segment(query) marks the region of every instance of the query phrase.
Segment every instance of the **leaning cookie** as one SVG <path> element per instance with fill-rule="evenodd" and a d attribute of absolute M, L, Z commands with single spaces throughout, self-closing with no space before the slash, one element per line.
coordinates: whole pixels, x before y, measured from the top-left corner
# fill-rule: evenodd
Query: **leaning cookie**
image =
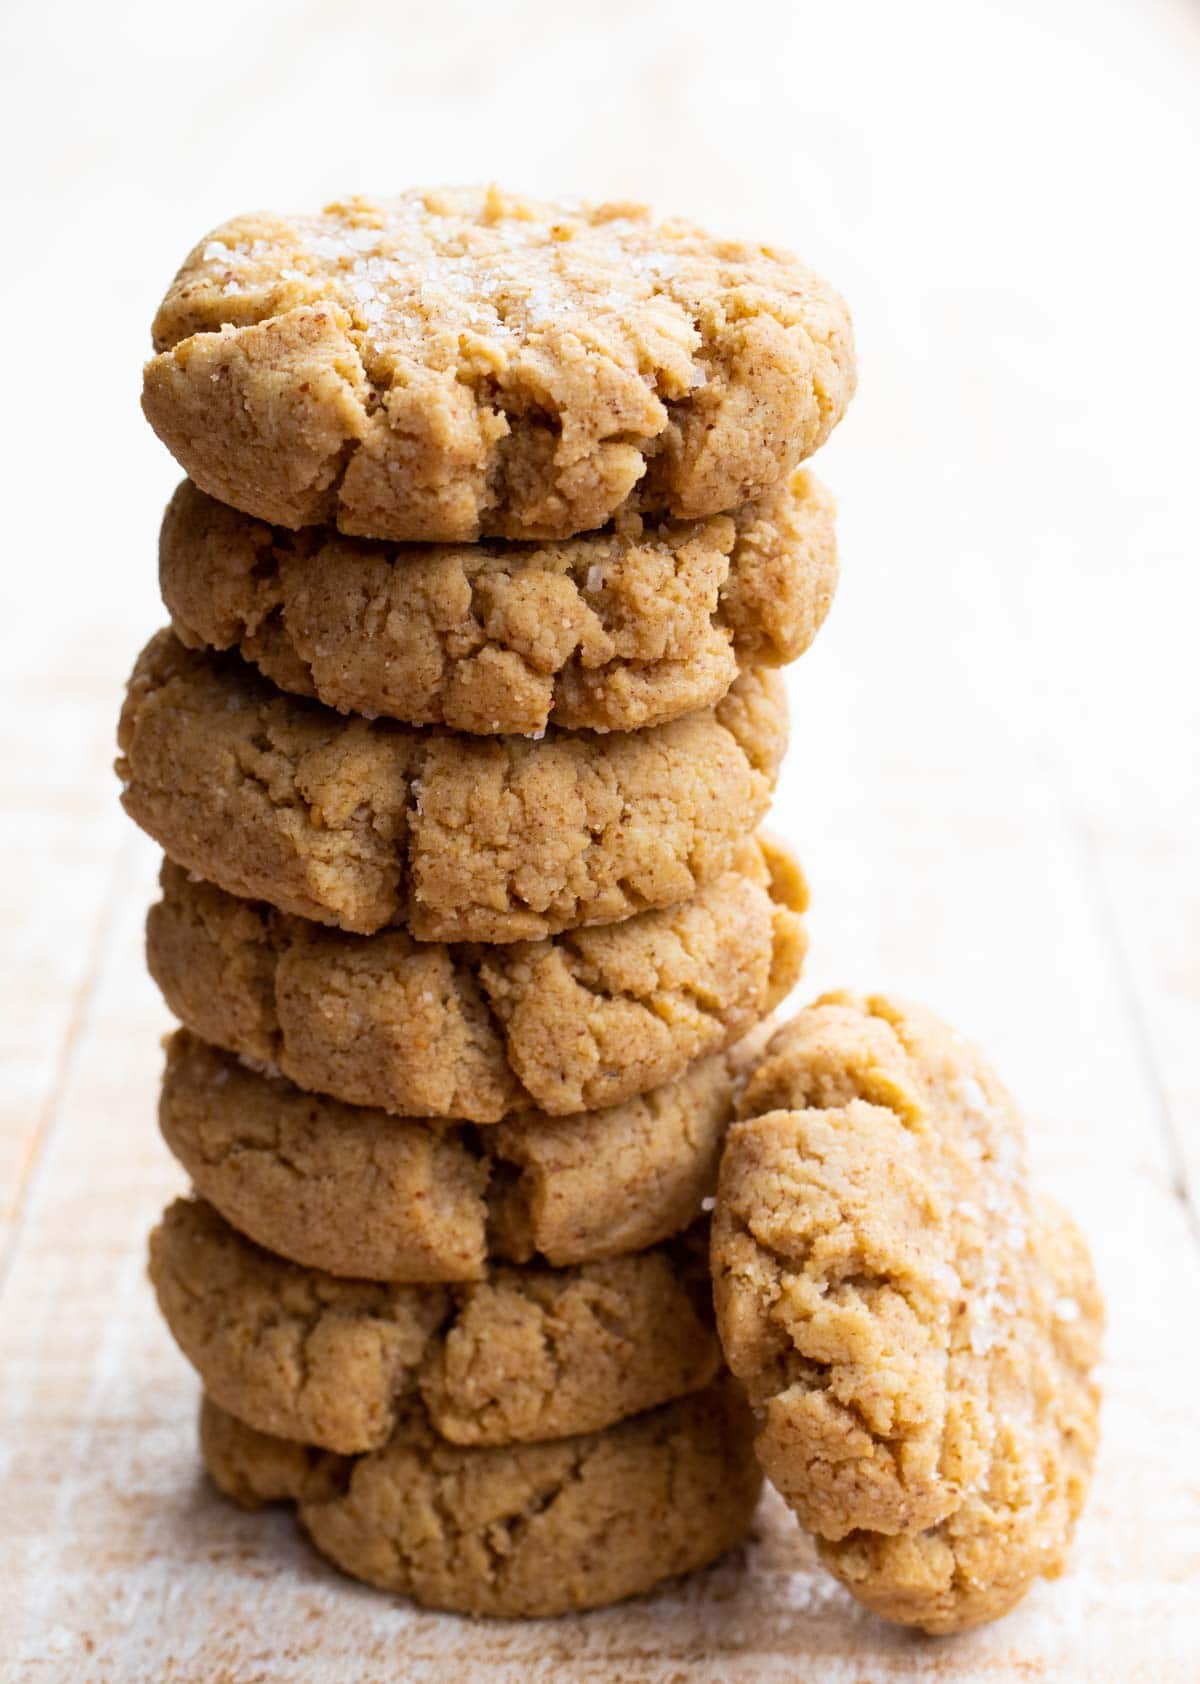
<path fill-rule="evenodd" d="M 422 940 L 515 942 L 683 901 L 727 869 L 741 842 L 766 812 L 786 741 L 786 703 L 778 673 L 744 673 L 717 706 L 647 731 L 600 736 L 552 731 L 540 742 L 517 737 L 487 739 L 342 716 L 317 704 L 282 695 L 239 659 L 187 651 L 170 632 L 162 632 L 143 651 L 130 682 L 118 735 L 125 810 L 179 863 L 237 895 L 261 898 L 282 910 L 361 934 L 401 924 Z"/>
<path fill-rule="evenodd" d="M 494 1266 L 481 1282 L 453 1287 L 400 1285 L 342 1278 L 287 1262 L 242 1237 L 202 1200 L 176 1200 L 151 1238 L 151 1276 L 167 1326 L 215 1401 L 261 1431 L 349 1454 L 377 1448 L 389 1437 L 406 1402 L 419 1395 L 437 1432 L 456 1444 L 506 1444 L 588 1433 L 707 1385 L 719 1367 L 719 1348 L 710 1322 L 704 1227 L 665 1247 L 570 1269 Z"/>
<path fill-rule="evenodd" d="M 861 1600 L 882 1614 L 938 1632 L 963 1629 L 1003 1614 L 1038 1576 L 1060 1573 L 1086 1493 L 1097 1440 L 1099 1394 L 1090 1373 L 1098 1359 L 1103 1310 L 1085 1245 L 1067 1218 L 1035 1198 L 1028 1179 L 1021 1123 L 1011 1100 L 976 1051 L 929 1013 L 881 998 L 827 995 L 779 1031 L 745 1090 L 722 1162 L 711 1244 L 719 1331 L 730 1366 L 746 1385 L 758 1419 L 757 1453 L 765 1471 L 818 1540 L 823 1560 Z"/>
<path fill-rule="evenodd" d="M 532 202 L 490 189 L 413 191 L 389 200 L 353 199 L 310 216 L 242 216 L 208 234 L 187 258 L 161 305 L 152 330 L 157 354 L 145 369 L 143 407 L 152 427 L 196 483 L 221 501 L 288 528 L 331 522 L 347 533 L 390 540 L 473 542 L 482 535 L 554 539 L 601 527 L 622 509 L 658 509 L 689 518 L 719 513 L 766 491 L 829 436 L 854 392 L 855 369 L 850 321 L 840 297 L 789 254 L 774 248 L 717 239 L 680 220 L 656 224 L 643 206 Z"/>
<path fill-rule="evenodd" d="M 290 533 L 238 513 L 183 482 L 168 507 L 160 536 L 159 583 L 177 635 L 187 646 L 235 649 L 277 685 L 344 711 L 482 734 L 537 734 L 552 726 L 605 732 L 647 728 L 718 703 L 743 667 L 794 661 L 810 645 L 832 602 L 837 572 L 832 500 L 809 474 L 799 470 L 775 490 L 731 513 L 693 522 L 628 520 L 616 531 L 546 545 L 389 546 L 346 538 L 325 527 Z"/>
<path fill-rule="evenodd" d="M 434 1608 L 475 1615 L 532 1618 L 603 1606 L 647 1591 L 663 1579 L 706 1566 L 745 1539 L 761 1487 L 747 1405 L 727 1377 L 693 1394 L 591 1435 L 505 1447 L 458 1447 L 445 1442 L 416 1408 L 403 1413 L 384 1448 L 354 1460 L 257 1432 L 206 1399 L 201 1414 L 201 1448 L 209 1473 L 222 1493 L 245 1508 L 292 1500 L 316 1549 L 353 1577 Z"/>
<path fill-rule="evenodd" d="M 770 1033 L 765 1025 L 736 1047 L 698 1060 L 672 1083 L 607 1110 L 560 1118 L 535 1113 L 482 1130 L 466 1124 L 404 1119 L 304 1091 L 283 1079 L 262 1074 L 182 1030 L 170 1039 L 159 1109 L 161 1132 L 198 1193 L 239 1231 L 280 1257 L 337 1275 L 406 1283 L 471 1281 L 484 1278 L 493 1260 L 524 1263 L 537 1259 L 558 1268 L 645 1250 L 693 1224 L 715 1188 L 720 1146 L 732 1115 L 737 1077 Z"/>
<path fill-rule="evenodd" d="M 557 1116 L 612 1107 L 674 1079 L 694 1060 L 730 1046 L 772 1010 L 795 983 L 806 948 L 804 881 L 791 854 L 755 837 L 741 848 L 733 868 L 679 907 L 542 941 L 488 949 L 416 942 L 403 930 L 356 938 L 237 899 L 166 862 L 162 875 L 163 899 L 150 910 L 147 926 L 148 966 L 173 1012 L 201 1038 L 285 1075 L 304 1089 L 401 1115 L 452 1118 L 485 1124 L 534 1109 Z"/>

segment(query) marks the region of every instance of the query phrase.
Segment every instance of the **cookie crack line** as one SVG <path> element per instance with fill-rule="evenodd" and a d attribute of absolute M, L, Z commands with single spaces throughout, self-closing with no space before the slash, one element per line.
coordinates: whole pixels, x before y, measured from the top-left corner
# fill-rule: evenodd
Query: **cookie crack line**
<path fill-rule="evenodd" d="M 510 1564 L 521 1548 L 525 1539 L 541 1517 L 549 1514 L 573 1487 L 581 1484 L 588 1451 L 584 1446 L 570 1445 L 570 1462 L 557 1473 L 554 1480 L 535 1493 L 518 1513 L 494 1520 L 481 1534 L 488 1557 L 493 1588 L 501 1587 L 508 1572 Z"/>

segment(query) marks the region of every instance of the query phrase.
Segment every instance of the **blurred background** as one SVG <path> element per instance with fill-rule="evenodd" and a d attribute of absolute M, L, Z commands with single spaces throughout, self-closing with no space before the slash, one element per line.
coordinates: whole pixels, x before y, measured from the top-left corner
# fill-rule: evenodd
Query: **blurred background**
<path fill-rule="evenodd" d="M 809 992 L 839 982 L 921 997 L 985 1042 L 1029 1113 L 1041 1167 L 1079 1208 L 1119 1301 L 1109 1441 L 1139 1434 L 1146 1370 L 1120 1363 L 1157 1340 L 1164 1397 L 1177 1385 L 1180 1299 L 1197 1259 L 1185 1194 L 1187 1158 L 1199 1172 L 1197 849 L 1200 845 L 1200 428 L 1200 8 L 1191 0 L 851 0 L 835 4 L 653 0 L 367 3 L 363 0 L 87 6 L 8 1 L 0 34 L 8 239 L 2 272 L 8 529 L 0 578 L 6 821 L 0 899 L 6 978 L 0 1189 L 11 1294 L 48 1278 L 38 1235 L 69 1232 L 121 1280 L 140 1279 L 142 1236 L 174 1175 L 151 1127 L 163 1012 L 140 968 L 140 925 L 156 854 L 121 815 L 110 767 L 121 685 L 139 647 L 163 619 L 155 584 L 156 525 L 179 472 L 139 417 L 138 396 L 152 313 L 175 268 L 207 228 L 244 209 L 307 209 L 344 193 L 492 179 L 532 194 L 644 199 L 722 231 L 792 247 L 843 290 L 856 316 L 860 395 L 815 469 L 838 495 L 844 582 L 828 626 L 791 675 L 793 739 L 774 822 L 801 850 L 814 890 Z M 1200 1542 L 1194 1502 L 1175 1484 L 1166 1521 Z"/>
<path fill-rule="evenodd" d="M 6 1023 L 14 1069 L 31 1062 L 22 1101 L 42 1102 L 47 1049 L 92 952 L 94 915 L 141 846 L 119 813 L 108 761 L 121 680 L 162 613 L 155 586 L 156 523 L 179 472 L 138 414 L 151 315 L 178 262 L 208 228 L 240 210 L 305 208 L 350 191 L 492 179 L 529 193 L 641 198 L 726 231 L 791 246 L 844 290 L 857 320 L 860 396 L 816 468 L 839 497 L 844 576 L 827 630 L 793 672 L 794 740 L 775 820 L 802 849 L 816 890 L 814 981 L 876 981 L 927 997 L 1041 1077 L 1046 1057 L 1028 1023 L 1081 1011 L 1079 969 L 1119 968 L 1140 1050 L 1196 1101 L 1187 1009 L 1200 991 L 1200 945 L 1180 922 L 1195 907 L 1200 531 L 1196 403 L 1200 385 L 1200 8 L 1188 0 L 855 0 L 835 5 L 685 0 L 416 5 L 363 3 L 51 6 L 9 0 L 2 29 L 9 250 L 3 271 L 9 527 L 2 624 L 13 860 L 2 889 L 17 1005 Z M 1050 881 L 1092 928 L 1093 950 L 1045 925 Z M 994 1011 L 999 977 L 1014 996 L 1040 988 L 1038 1010 Z M 54 876 L 56 941 L 28 873 Z M 1070 1106 L 1070 1071 L 1045 1104 Z"/>

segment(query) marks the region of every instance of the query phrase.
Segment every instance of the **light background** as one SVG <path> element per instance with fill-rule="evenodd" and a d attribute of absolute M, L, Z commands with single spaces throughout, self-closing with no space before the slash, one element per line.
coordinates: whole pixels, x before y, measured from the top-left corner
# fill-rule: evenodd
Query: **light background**
<path fill-rule="evenodd" d="M 4 770 L 0 1159 L 0 1677 L 22 1679 L 477 1677 L 795 1679 L 809 1662 L 829 1681 L 909 1677 L 1193 1680 L 1200 1671 L 1197 1230 L 1184 1179 L 1198 1171 L 1200 496 L 1200 9 L 1184 0 L 911 0 L 911 4 L 463 4 L 162 5 L 7 5 L 0 37 L 0 131 L 7 173 L 2 298 L 6 509 L 0 634 Z M 157 519 L 178 472 L 139 418 L 137 397 L 151 314 L 175 266 L 207 227 L 242 209 L 306 207 L 347 191 L 492 178 L 525 191 L 642 198 L 726 230 L 793 246 L 844 290 L 856 314 L 862 384 L 849 417 L 816 465 L 839 498 L 844 583 L 829 626 L 792 675 L 793 741 L 773 821 L 800 849 L 814 886 L 812 963 L 801 993 L 842 982 L 921 997 L 984 1042 L 1027 1110 L 1039 1166 L 1088 1227 L 1112 1307 L 1105 1457 L 1070 1576 L 991 1632 L 941 1647 L 896 1638 L 825 1593 L 775 1509 L 752 1557 L 641 1606 L 552 1628 L 482 1629 L 410 1614 L 325 1574 L 276 1521 L 240 1520 L 207 1499 L 193 1472 L 190 1377 L 154 1319 L 141 1275 L 144 1232 L 177 1178 L 152 1126 L 162 1010 L 140 968 L 139 929 L 155 855 L 119 813 L 109 761 L 121 680 L 161 614 L 153 578 Z"/>

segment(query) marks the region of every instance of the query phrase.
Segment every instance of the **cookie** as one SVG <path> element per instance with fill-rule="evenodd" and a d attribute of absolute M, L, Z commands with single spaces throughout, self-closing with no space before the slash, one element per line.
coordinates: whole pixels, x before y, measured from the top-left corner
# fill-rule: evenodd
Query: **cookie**
<path fill-rule="evenodd" d="M 136 665 L 120 721 L 118 769 L 126 811 L 178 862 L 238 896 L 261 898 L 285 911 L 361 934 L 403 924 L 420 940 L 512 942 L 619 919 L 684 900 L 721 873 L 766 811 L 786 740 L 786 706 L 779 674 L 750 671 L 715 707 L 646 731 L 605 735 L 553 732 L 538 741 L 519 737 L 483 738 L 344 717 L 318 704 L 282 695 L 235 657 L 193 653 L 166 631 L 153 638 Z"/>
<path fill-rule="evenodd" d="M 410 1121 L 309 1093 L 278 1077 L 264 1076 L 182 1030 L 170 1039 L 159 1109 L 161 1132 L 198 1193 L 248 1238 L 289 1260 L 338 1275 L 399 1282 L 450 1282 L 483 1279 L 493 1259 L 526 1264 L 536 1258 L 558 1268 L 645 1250 L 693 1224 L 714 1189 L 721 1143 L 732 1114 L 736 1077 L 769 1033 L 765 1026 L 735 1048 L 700 1059 L 671 1084 L 607 1110 L 558 1119 L 535 1113 L 482 1130 L 463 1124 Z"/>
<path fill-rule="evenodd" d="M 327 528 L 290 533 L 244 516 L 184 481 L 168 507 L 160 536 L 159 580 L 176 635 L 188 646 L 235 649 L 278 686 L 344 711 L 482 734 L 537 734 L 553 726 L 601 731 L 645 729 L 719 702 L 743 666 L 787 664 L 807 649 L 831 605 L 837 574 L 832 498 L 802 469 L 758 501 L 701 521 L 648 524 L 629 518 L 615 531 L 548 545 L 390 546 L 348 539 Z"/>
<path fill-rule="evenodd" d="M 805 1526 L 817 1534 L 823 1560 L 857 1597 L 883 1615 L 941 1633 L 963 1629 L 1005 1613 L 1039 1576 L 1060 1573 L 1088 1485 L 1098 1431 L 1098 1391 L 1090 1374 L 1098 1358 L 1103 1310 L 1085 1244 L 1066 1218 L 1034 1197 L 1027 1172 L 1022 1126 L 1012 1101 L 976 1051 L 930 1013 L 880 997 L 827 995 L 778 1032 L 745 1091 L 723 1158 L 712 1238 L 715 1298 L 723 1349 L 758 1413 L 758 1459 Z"/>
<path fill-rule="evenodd" d="M 710 1383 L 720 1364 L 709 1308 L 704 1228 L 665 1247 L 564 1270 L 496 1265 L 477 1284 L 409 1286 L 341 1278 L 280 1259 L 237 1233 L 207 1203 L 176 1200 L 151 1238 L 151 1276 L 166 1323 L 214 1401 L 259 1430 L 347 1454 L 371 1450 L 386 1442 L 407 1402 L 419 1396 L 437 1433 L 456 1444 L 503 1444 L 551 1439 L 596 1430 Z"/>
<path fill-rule="evenodd" d="M 489 949 L 417 943 L 404 931 L 352 937 L 226 894 L 167 862 L 162 873 L 163 899 L 148 915 L 148 966 L 173 1012 L 201 1038 L 272 1069 L 308 1090 L 403 1115 L 453 1118 L 487 1125 L 531 1108 L 557 1116 L 608 1108 L 674 1079 L 694 1060 L 733 1044 L 776 1006 L 798 977 L 805 948 L 803 879 L 789 854 L 751 839 L 732 869 L 679 907 L 538 942 Z"/>
<path fill-rule="evenodd" d="M 209 1473 L 221 1492 L 245 1508 L 292 1500 L 314 1545 L 345 1573 L 433 1608 L 474 1615 L 537 1617 L 602 1606 L 647 1591 L 664 1578 L 704 1567 L 741 1542 L 750 1528 L 761 1485 L 747 1407 L 727 1378 L 698 1392 L 595 1434 L 512 1447 L 457 1447 L 440 1438 L 416 1409 L 403 1415 L 386 1447 L 353 1461 L 254 1431 L 206 1399 L 201 1414 L 201 1448 Z"/>
<path fill-rule="evenodd" d="M 213 231 L 189 254 L 157 312 L 143 390 L 143 410 L 157 434 L 199 487 L 236 508 L 287 528 L 331 522 L 347 533 L 390 540 L 472 542 L 480 537 L 559 538 L 601 527 L 622 509 L 652 509 L 692 518 L 724 511 L 766 491 L 825 440 L 853 395 L 855 372 L 850 319 L 838 296 L 787 252 L 718 239 L 680 220 L 656 224 L 643 206 L 532 202 L 488 189 L 413 191 L 383 202 L 359 197 L 309 216 L 242 216 Z"/>

